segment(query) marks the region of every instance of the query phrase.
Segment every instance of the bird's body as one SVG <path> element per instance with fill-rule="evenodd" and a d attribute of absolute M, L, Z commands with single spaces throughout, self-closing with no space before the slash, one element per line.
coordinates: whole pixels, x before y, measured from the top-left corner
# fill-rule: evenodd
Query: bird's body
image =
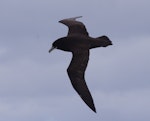
<path fill-rule="evenodd" d="M 89 36 L 87 31 L 83 23 L 75 20 L 80 17 L 75 17 L 73 18 L 65 19 L 58 22 L 65 24 L 69 27 L 68 35 L 65 37 L 60 38 L 53 43 L 52 48 L 48 51 L 50 52 L 55 48 L 65 51 L 72 52 L 73 57 L 69 66 L 67 70 L 68 75 L 74 88 L 86 104 L 95 112 L 97 112 L 96 111 L 92 97 L 88 88 L 86 84 L 84 76 L 86 68 L 88 63 L 89 57 L 89 50 L 93 48 L 100 47 L 106 47 L 112 44 L 108 37 L 104 36 L 99 37 L 97 38 L 93 38 Z"/>
<path fill-rule="evenodd" d="M 86 49 L 90 49 L 98 47 L 104 47 L 108 46 L 108 43 L 105 42 L 105 39 L 109 39 L 105 36 L 102 36 L 98 38 L 93 38 L 88 36 L 84 36 L 72 35 L 74 36 L 69 36 L 61 38 L 54 42 L 55 44 L 55 42 L 59 44 L 61 44 L 56 48 L 64 51 L 74 52 L 73 51 L 75 50 L 73 49 L 81 48 Z"/>

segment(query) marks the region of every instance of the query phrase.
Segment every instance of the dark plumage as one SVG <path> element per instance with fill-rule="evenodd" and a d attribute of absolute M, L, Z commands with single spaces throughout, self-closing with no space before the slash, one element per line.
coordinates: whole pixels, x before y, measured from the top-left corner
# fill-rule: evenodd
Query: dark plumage
<path fill-rule="evenodd" d="M 52 48 L 48 51 L 50 52 L 55 48 L 65 51 L 67 51 L 72 52 L 73 56 L 70 64 L 67 70 L 68 75 L 74 88 L 86 104 L 95 112 L 97 112 L 96 111 L 92 97 L 88 88 L 86 84 L 84 76 L 86 68 L 88 63 L 89 57 L 89 50 L 93 48 L 100 47 L 106 47 L 112 44 L 108 37 L 104 36 L 98 37 L 99 38 L 94 38 L 90 37 L 83 23 L 78 21 L 76 21 L 76 19 L 82 17 L 80 16 L 78 17 L 71 18 L 67 19 L 64 19 L 58 22 L 65 24 L 69 28 L 68 35 L 57 40 L 52 44 Z"/>

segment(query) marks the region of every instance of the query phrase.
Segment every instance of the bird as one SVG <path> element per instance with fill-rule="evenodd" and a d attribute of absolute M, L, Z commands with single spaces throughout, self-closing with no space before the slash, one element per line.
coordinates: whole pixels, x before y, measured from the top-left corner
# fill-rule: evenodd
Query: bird
<path fill-rule="evenodd" d="M 67 26 L 68 28 L 68 32 L 67 36 L 63 37 L 60 38 L 53 42 L 52 45 L 51 49 L 49 50 L 49 54 L 52 50 L 56 49 L 63 50 L 61 51 L 71 52 L 72 54 L 72 59 L 68 68 L 67 67 L 67 72 L 70 79 L 72 85 L 78 94 L 91 110 L 93 110 L 96 114 L 96 109 L 94 103 L 94 101 L 91 94 L 85 81 L 85 76 L 84 78 L 85 73 L 88 63 L 90 53 L 90 49 L 96 48 L 99 47 L 106 47 L 113 44 L 112 43 L 111 40 L 106 36 L 101 36 L 96 38 L 92 37 L 90 37 L 85 26 L 82 22 L 75 20 L 77 19 L 82 17 L 83 16 L 78 16 L 76 17 L 68 18 L 58 21 L 61 23 Z"/>

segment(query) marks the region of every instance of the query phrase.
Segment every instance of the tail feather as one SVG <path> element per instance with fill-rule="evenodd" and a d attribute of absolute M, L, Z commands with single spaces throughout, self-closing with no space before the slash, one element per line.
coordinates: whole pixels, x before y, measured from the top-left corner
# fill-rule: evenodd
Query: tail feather
<path fill-rule="evenodd" d="M 108 37 L 106 36 L 103 36 L 99 37 L 94 39 L 96 40 L 91 41 L 91 48 L 102 47 L 106 47 L 110 45 L 112 45 L 112 43 Z"/>

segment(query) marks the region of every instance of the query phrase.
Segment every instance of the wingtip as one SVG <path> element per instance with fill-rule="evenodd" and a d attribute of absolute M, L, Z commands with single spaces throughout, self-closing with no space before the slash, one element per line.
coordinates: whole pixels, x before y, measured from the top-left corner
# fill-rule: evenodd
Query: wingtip
<path fill-rule="evenodd" d="M 72 17 L 75 19 L 82 18 L 84 16 L 78 16 L 76 17 Z"/>
<path fill-rule="evenodd" d="M 92 108 L 91 108 L 94 113 L 97 113 L 96 108 L 94 107 Z"/>
<path fill-rule="evenodd" d="M 97 113 L 97 111 L 96 110 L 92 110 L 95 112 L 93 113 Z"/>
<path fill-rule="evenodd" d="M 78 16 L 74 17 L 68 18 L 68 20 L 71 20 L 75 21 L 77 19 L 83 17 L 81 16 Z"/>
<path fill-rule="evenodd" d="M 61 23 L 65 20 L 74 21 L 79 18 L 84 17 L 82 16 L 77 16 L 75 17 L 68 18 L 58 21 Z"/>

